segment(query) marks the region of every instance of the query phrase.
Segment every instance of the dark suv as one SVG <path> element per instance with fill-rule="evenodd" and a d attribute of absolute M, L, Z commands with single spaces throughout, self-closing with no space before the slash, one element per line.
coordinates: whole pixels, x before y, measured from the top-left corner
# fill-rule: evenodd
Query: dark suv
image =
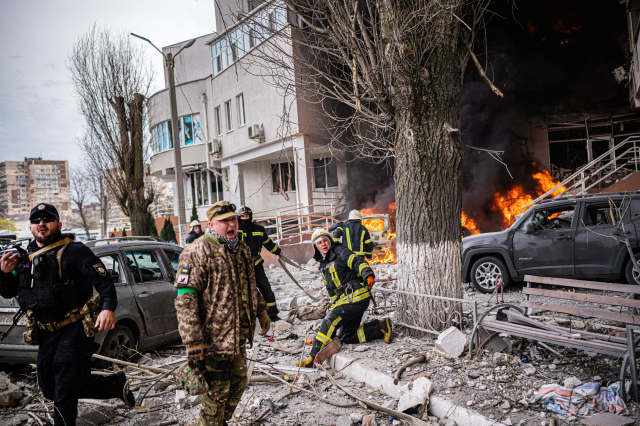
<path fill-rule="evenodd" d="M 633 269 L 629 254 L 625 244 L 612 237 L 615 231 L 614 223 L 619 221 L 616 213 L 612 219 L 609 209 L 610 200 L 622 208 L 624 228 L 635 254 L 638 247 L 638 234 L 640 230 L 640 192 L 629 194 L 599 194 L 592 196 L 568 196 L 540 202 L 522 215 L 514 224 L 504 231 L 480 234 L 463 238 L 463 261 L 462 274 L 463 282 L 471 282 L 478 291 L 488 294 L 494 290 L 497 276 L 501 275 L 505 285 L 512 281 L 521 281 L 525 275 L 571 278 L 602 279 L 615 280 L 623 278 L 629 283 L 640 284 L 640 277 Z"/>
<path fill-rule="evenodd" d="M 115 239 L 91 241 L 85 243 L 104 264 L 115 283 L 118 300 L 116 311 L 116 326 L 113 330 L 100 332 L 96 337 L 96 342 L 101 345 L 100 353 L 108 357 L 126 359 L 134 355 L 136 350 L 141 352 L 160 345 L 180 339 L 174 302 L 177 292 L 173 285 L 178 266 L 178 258 L 184 248 L 147 237 L 125 237 Z M 0 343 L 0 362 L 14 364 L 34 363 L 38 347 L 23 345 L 23 337 L 25 317 L 24 316 L 9 336 Z M 13 315 L 18 309 L 17 300 L 0 298 L 0 331 L 4 331 L 9 327 Z"/>

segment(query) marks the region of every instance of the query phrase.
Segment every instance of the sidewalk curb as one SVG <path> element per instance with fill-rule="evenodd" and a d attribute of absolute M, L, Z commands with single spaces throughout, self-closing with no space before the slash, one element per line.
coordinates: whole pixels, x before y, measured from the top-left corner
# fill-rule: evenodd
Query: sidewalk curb
<path fill-rule="evenodd" d="M 334 355 L 325 362 L 329 364 L 334 371 L 339 371 L 344 375 L 358 382 L 362 382 L 371 387 L 380 389 L 386 394 L 396 399 L 399 398 L 400 385 L 395 385 L 392 377 L 371 368 L 345 355 L 339 353 Z M 430 413 L 438 417 L 442 417 L 447 416 L 456 422 L 457 426 L 506 426 L 503 424 L 487 418 L 480 414 L 461 406 L 454 407 L 456 403 L 432 394 L 429 401 L 430 405 L 429 409 Z"/>

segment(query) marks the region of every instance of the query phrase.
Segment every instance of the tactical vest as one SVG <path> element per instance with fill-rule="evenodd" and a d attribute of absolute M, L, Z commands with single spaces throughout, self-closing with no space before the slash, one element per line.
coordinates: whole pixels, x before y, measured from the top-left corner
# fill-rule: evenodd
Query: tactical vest
<path fill-rule="evenodd" d="M 79 286 L 71 279 L 62 281 L 61 257 L 57 253 L 65 247 L 56 247 L 32 258 L 28 267 L 24 267 L 18 274 L 19 284 L 18 303 L 23 310 L 47 310 L 64 306 L 71 308 L 81 307 L 91 296 L 91 286 Z"/>

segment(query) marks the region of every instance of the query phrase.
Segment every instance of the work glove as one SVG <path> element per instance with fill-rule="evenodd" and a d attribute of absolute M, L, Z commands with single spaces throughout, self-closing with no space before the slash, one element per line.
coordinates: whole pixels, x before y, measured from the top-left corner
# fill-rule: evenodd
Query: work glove
<path fill-rule="evenodd" d="M 187 347 L 187 358 L 188 362 L 193 362 L 200 361 L 204 360 L 204 344 L 198 344 L 200 345 L 196 345 Z"/>
<path fill-rule="evenodd" d="M 258 320 L 261 327 L 262 331 L 261 335 L 264 336 L 268 332 L 270 328 L 271 322 L 270 318 L 269 318 L 266 310 L 263 310 L 258 316 Z"/>
<path fill-rule="evenodd" d="M 367 281 L 368 289 L 371 290 L 374 285 L 375 281 L 375 277 L 372 275 L 371 275 L 367 277 Z"/>

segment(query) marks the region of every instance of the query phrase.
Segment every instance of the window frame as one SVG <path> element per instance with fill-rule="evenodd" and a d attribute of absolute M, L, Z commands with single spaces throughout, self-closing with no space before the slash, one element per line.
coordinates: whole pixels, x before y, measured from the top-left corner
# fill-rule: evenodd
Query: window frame
<path fill-rule="evenodd" d="M 556 231 L 562 229 L 571 229 L 575 227 L 575 221 L 578 214 L 578 206 L 575 204 L 566 204 L 553 207 L 546 207 L 544 206 L 536 209 L 523 221 L 518 229 L 519 231 L 523 231 L 525 224 L 534 222 L 532 221 L 537 212 L 543 211 L 561 209 L 558 211 L 573 211 L 573 214 L 571 218 L 571 223 L 569 227 L 563 228 L 554 228 L 548 229 L 540 228 L 539 225 L 535 224 L 536 226 L 535 232 L 539 232 Z"/>
<path fill-rule="evenodd" d="M 157 261 L 161 276 L 159 279 L 151 280 L 143 280 L 143 276 L 140 272 L 140 268 L 138 264 L 138 259 L 132 256 L 139 273 L 139 277 L 141 281 L 138 282 L 135 277 L 135 273 L 127 263 L 127 268 L 131 274 L 133 279 L 132 285 L 144 284 L 156 282 L 168 281 L 170 278 L 168 277 L 166 267 L 161 264 L 164 263 L 159 261 L 160 257 L 157 248 L 155 247 L 150 248 L 146 247 L 127 247 L 120 250 L 121 253 L 124 259 L 129 259 L 127 253 L 141 252 L 145 252 L 153 253 Z"/>
<path fill-rule="evenodd" d="M 229 100 L 225 102 L 225 112 L 227 128 L 227 133 L 231 133 L 234 129 L 233 124 L 234 126 L 233 119 L 233 110 L 232 112 L 233 107 L 231 98 Z"/>
<path fill-rule="evenodd" d="M 119 251 L 117 252 L 105 253 L 97 255 L 97 256 L 104 265 L 103 258 L 106 257 L 114 257 L 118 263 L 120 268 L 119 281 L 117 282 L 114 281 L 114 286 L 118 287 L 119 286 L 125 286 L 128 284 L 128 280 L 126 270 L 129 269 L 128 267 L 124 268 L 121 256 Z M 124 269 L 124 274 L 122 273 Z M 106 269 L 106 264 L 105 267 Z"/>
<path fill-rule="evenodd" d="M 314 165 L 313 170 L 314 168 L 314 190 L 321 190 L 334 189 L 339 188 L 339 180 L 338 176 L 337 163 L 334 158 L 330 157 L 323 157 L 321 158 L 313 159 Z M 328 166 L 331 162 L 335 164 L 335 176 L 336 186 L 328 186 L 329 181 Z M 324 169 L 324 178 L 325 186 L 319 187 L 317 181 L 316 174 L 316 170 L 320 168 Z M 315 162 L 320 160 L 323 160 L 323 165 L 319 167 L 316 167 Z"/>
<path fill-rule="evenodd" d="M 214 108 L 214 112 L 215 116 L 217 136 L 223 136 L 222 125 L 221 107 L 219 104 L 218 106 Z"/>
<path fill-rule="evenodd" d="M 295 169 L 295 165 L 292 163 L 284 161 L 286 162 L 281 162 L 271 163 L 270 172 L 270 178 L 272 182 L 272 194 L 280 194 L 283 192 L 275 190 L 275 183 L 273 179 L 274 174 L 275 170 L 275 166 L 278 166 L 280 185 L 282 185 L 284 175 L 283 174 L 283 165 L 286 164 L 292 173 L 291 182 L 291 189 L 287 191 L 284 191 L 284 193 L 294 193 L 297 191 Z"/>
<path fill-rule="evenodd" d="M 246 125 L 245 109 L 244 102 L 243 93 L 240 94 L 236 96 L 236 101 L 238 112 L 238 128 L 242 127 Z"/>

